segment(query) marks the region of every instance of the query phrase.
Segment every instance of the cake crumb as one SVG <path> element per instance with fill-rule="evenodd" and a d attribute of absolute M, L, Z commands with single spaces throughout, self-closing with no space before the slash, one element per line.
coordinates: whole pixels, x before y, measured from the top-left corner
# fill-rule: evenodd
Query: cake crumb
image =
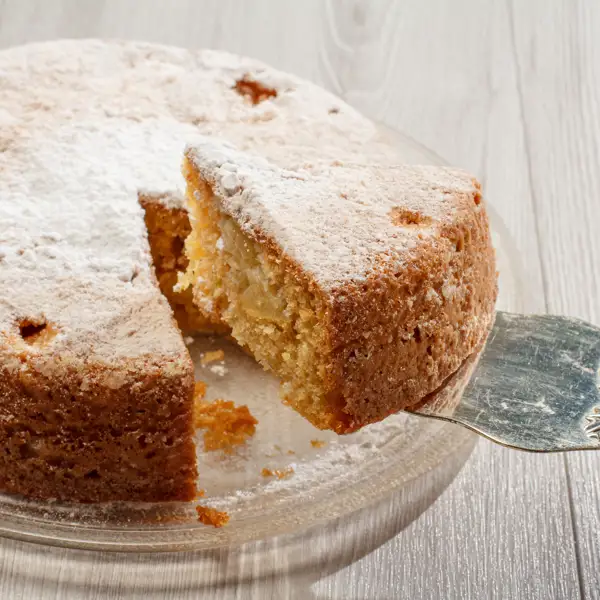
<path fill-rule="evenodd" d="M 203 354 L 201 358 L 201 364 L 206 365 L 210 363 L 219 361 L 223 361 L 225 357 L 224 351 L 221 349 L 213 351 L 208 351 Z"/>
<path fill-rule="evenodd" d="M 199 498 L 201 498 L 205 496 L 205 490 L 203 489 L 197 489 L 196 493 L 196 497 Z"/>
<path fill-rule="evenodd" d="M 227 454 L 233 452 L 233 447 L 243 445 L 246 440 L 254 435 L 258 422 L 252 415 L 246 405 L 236 406 L 234 402 L 221 399 L 217 399 L 211 402 L 200 401 L 196 403 L 196 418 L 195 423 L 197 428 L 204 429 L 204 451 L 224 450 Z"/>
<path fill-rule="evenodd" d="M 273 443 L 272 450 L 274 450 L 270 453 L 265 453 L 266 458 L 273 458 L 277 456 L 280 456 L 285 453 L 285 454 L 290 455 L 295 455 L 296 453 L 293 449 L 289 449 L 285 451 L 278 445 Z"/>
<path fill-rule="evenodd" d="M 199 505 L 195 507 L 198 517 L 198 521 L 206 525 L 210 525 L 216 528 L 222 527 L 228 523 L 230 517 L 227 512 L 204 506 Z"/>
<path fill-rule="evenodd" d="M 322 440 L 314 439 L 310 441 L 312 447 L 315 448 L 321 448 L 325 446 L 326 444 L 326 442 Z"/>
<path fill-rule="evenodd" d="M 260 474 L 264 477 L 276 477 L 279 479 L 286 479 L 290 477 L 294 473 L 294 469 L 291 465 L 283 469 L 277 469 L 263 468 Z"/>
<path fill-rule="evenodd" d="M 206 393 L 206 386 L 205 382 L 201 381 L 197 381 L 195 384 L 194 393 L 194 397 L 196 401 L 197 402 L 201 400 L 205 397 Z"/>

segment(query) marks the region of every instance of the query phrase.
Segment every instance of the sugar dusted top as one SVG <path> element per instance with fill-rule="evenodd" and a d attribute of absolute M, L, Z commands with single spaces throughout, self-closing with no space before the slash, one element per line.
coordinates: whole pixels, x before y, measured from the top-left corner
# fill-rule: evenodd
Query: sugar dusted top
<path fill-rule="evenodd" d="M 211 138 L 206 138 L 187 148 L 186 154 L 203 179 L 209 183 L 223 210 L 235 218 L 246 232 L 268 237 L 327 290 L 364 279 L 382 262 L 393 269 L 401 268 L 409 258 L 411 250 L 419 240 L 439 234 L 440 226 L 453 221 L 460 210 L 478 210 L 473 201 L 479 192 L 474 179 L 462 171 L 436 167 L 418 167 L 394 165 L 382 166 L 351 161 L 315 161 L 310 165 L 293 170 L 282 168 L 256 155 L 241 152 L 231 145 Z"/>
<path fill-rule="evenodd" d="M 169 307 L 155 286 L 138 194 L 158 194 L 174 200 L 181 195 L 180 165 L 184 144 L 195 144 L 199 135 L 224 137 L 242 150 L 259 153 L 284 168 L 311 171 L 314 161 L 355 160 L 367 150 L 371 159 L 381 164 L 397 161 L 392 148 L 379 140 L 375 126 L 331 94 L 307 82 L 269 68 L 255 61 L 213 51 L 194 52 L 148 44 L 89 41 L 62 41 L 27 46 L 0 52 L 0 311 L 0 354 L 6 367 L 22 368 L 17 356 L 24 350 L 46 360 L 45 369 L 67 360 L 94 360 L 117 366 L 122 359 L 157 355 L 176 358 L 185 355 L 184 345 L 172 321 Z M 43 323 L 52 334 L 50 345 L 27 345 L 21 336 L 37 331 Z"/>

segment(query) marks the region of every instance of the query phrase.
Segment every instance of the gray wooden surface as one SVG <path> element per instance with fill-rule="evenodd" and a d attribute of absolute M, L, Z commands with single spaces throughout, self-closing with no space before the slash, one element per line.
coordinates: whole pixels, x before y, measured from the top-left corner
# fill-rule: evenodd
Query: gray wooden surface
<path fill-rule="evenodd" d="M 600 7 L 598 0 L 406 0 L 400 1 L 254 0 L 0 0 L 0 47 L 56 37 L 103 37 L 141 39 L 184 46 L 220 48 L 256 57 L 320 83 L 371 116 L 411 135 L 449 160 L 476 173 L 483 182 L 489 201 L 507 224 L 524 265 L 526 292 L 513 310 L 564 313 L 600 323 L 600 244 L 594 234 L 600 229 Z M 51 549 L 8 541 L 0 541 L 0 599 L 61 598 L 337 598 L 341 599 L 600 598 L 600 454 L 541 456 L 513 452 L 481 441 L 460 475 L 435 472 L 380 505 L 307 536 L 228 551 L 160 556 L 122 556 Z"/>

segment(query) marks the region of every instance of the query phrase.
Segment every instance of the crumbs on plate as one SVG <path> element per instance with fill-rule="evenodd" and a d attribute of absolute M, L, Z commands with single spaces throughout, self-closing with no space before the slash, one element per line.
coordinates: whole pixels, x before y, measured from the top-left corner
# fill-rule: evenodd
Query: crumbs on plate
<path fill-rule="evenodd" d="M 201 381 L 197 381 L 195 384 L 194 393 L 194 398 L 196 402 L 203 399 L 205 397 L 206 393 L 206 386 L 205 382 Z"/>
<path fill-rule="evenodd" d="M 210 525 L 216 528 L 222 527 L 228 523 L 230 517 L 227 512 L 222 511 L 209 507 L 199 505 L 195 507 L 198 517 L 198 521 L 206 525 Z"/>
<path fill-rule="evenodd" d="M 196 427 L 204 430 L 204 451 L 224 450 L 226 452 L 233 452 L 234 447 L 244 444 L 248 438 L 252 437 L 255 433 L 258 422 L 253 416 L 246 405 L 237 406 L 234 402 L 221 399 L 217 399 L 211 402 L 205 401 L 201 398 L 195 405 L 195 423 Z"/>
<path fill-rule="evenodd" d="M 225 357 L 224 351 L 221 349 L 213 351 L 208 351 L 202 354 L 200 361 L 202 365 L 206 365 L 213 362 L 223 361 Z"/>

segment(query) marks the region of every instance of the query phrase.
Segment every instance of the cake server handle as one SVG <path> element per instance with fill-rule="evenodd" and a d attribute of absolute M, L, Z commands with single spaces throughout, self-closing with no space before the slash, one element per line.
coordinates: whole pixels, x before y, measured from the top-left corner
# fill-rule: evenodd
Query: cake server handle
<path fill-rule="evenodd" d="M 420 404 L 407 410 L 414 414 L 447 420 L 464 426 L 495 442 L 516 449 L 541 452 L 593 449 L 600 449 L 600 329 L 583 321 L 566 317 L 545 315 L 529 316 L 499 312 L 483 352 L 467 361 L 443 388 L 425 398 Z"/>

